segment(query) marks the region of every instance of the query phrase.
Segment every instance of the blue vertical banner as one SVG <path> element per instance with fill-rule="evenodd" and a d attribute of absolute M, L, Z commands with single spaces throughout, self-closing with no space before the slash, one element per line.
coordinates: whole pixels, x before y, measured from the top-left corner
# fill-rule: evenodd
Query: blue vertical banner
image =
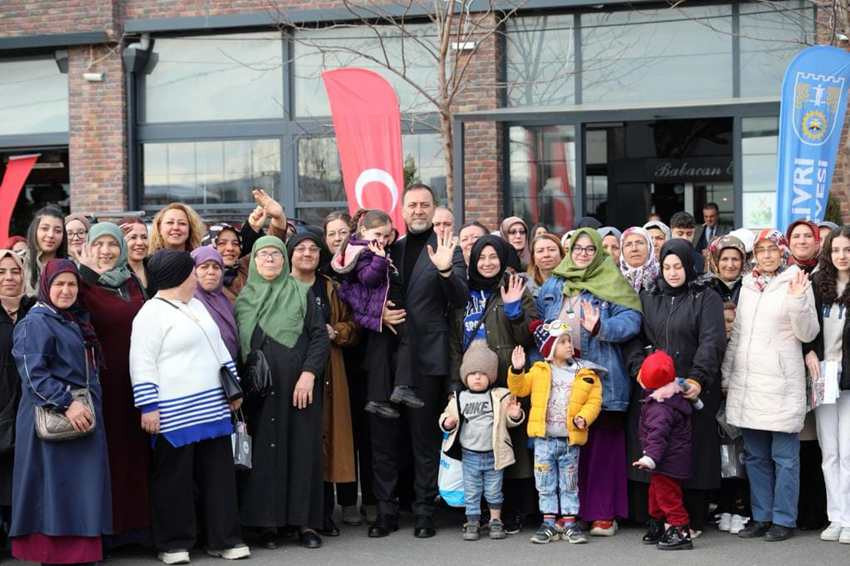
<path fill-rule="evenodd" d="M 784 232 L 790 223 L 797 219 L 804 218 L 820 223 L 824 217 L 847 105 L 847 91 L 850 86 L 850 53 L 832 46 L 814 46 L 804 50 L 793 59 L 785 74 L 782 86 L 777 167 L 777 228 Z"/>

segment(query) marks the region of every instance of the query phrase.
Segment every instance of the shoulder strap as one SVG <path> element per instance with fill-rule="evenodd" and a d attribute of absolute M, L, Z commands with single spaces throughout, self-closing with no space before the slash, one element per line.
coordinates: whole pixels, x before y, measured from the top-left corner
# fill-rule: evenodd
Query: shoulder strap
<path fill-rule="evenodd" d="M 479 330 L 484 323 L 486 316 L 495 308 L 496 300 L 490 300 L 490 298 L 494 296 L 494 291 L 488 296 L 485 308 L 481 316 L 470 334 L 471 338 L 467 341 L 465 334 L 465 332 L 462 338 L 463 342 L 462 346 L 462 351 L 465 352 L 472 340 L 474 340 Z"/>
<path fill-rule="evenodd" d="M 208 344 L 213 352 L 215 358 L 220 365 L 223 365 L 219 358 L 218 353 L 199 321 L 194 318 L 174 304 L 167 300 L 161 297 L 157 296 L 154 298 L 160 300 L 180 312 L 185 316 L 191 320 L 198 326 L 202 333 L 205 337 Z"/>

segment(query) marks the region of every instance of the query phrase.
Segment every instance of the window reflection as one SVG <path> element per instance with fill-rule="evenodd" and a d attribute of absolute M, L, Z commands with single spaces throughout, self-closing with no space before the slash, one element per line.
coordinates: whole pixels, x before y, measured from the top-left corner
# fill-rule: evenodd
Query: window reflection
<path fill-rule="evenodd" d="M 175 122 L 275 118 L 284 117 L 282 89 L 283 79 L 282 38 L 279 32 L 156 39 L 144 79 L 145 122 Z"/>
<path fill-rule="evenodd" d="M 778 135 L 778 118 L 774 117 L 742 118 L 742 184 L 743 192 L 742 199 L 743 209 L 742 220 L 745 227 L 754 229 L 759 228 L 774 227 L 776 218 L 776 178 Z"/>
<path fill-rule="evenodd" d="M 508 87 L 507 93 L 508 104 L 514 106 L 572 104 L 575 97 L 574 77 L 575 71 L 573 36 L 574 16 L 569 15 L 512 18 L 507 24 L 506 71 Z"/>
<path fill-rule="evenodd" d="M 68 114 L 68 76 L 60 72 L 54 59 L 52 58 L 4 60 L 0 61 L 0 126 L 0 135 L 13 135 L 64 132 L 69 132 Z"/>
<path fill-rule="evenodd" d="M 278 140 L 243 140 L 176 143 L 144 144 L 144 201 L 146 206 L 155 206 L 177 201 L 195 205 L 214 205 L 230 203 L 251 203 L 253 189 L 263 189 L 273 195 L 280 181 L 280 145 Z"/>

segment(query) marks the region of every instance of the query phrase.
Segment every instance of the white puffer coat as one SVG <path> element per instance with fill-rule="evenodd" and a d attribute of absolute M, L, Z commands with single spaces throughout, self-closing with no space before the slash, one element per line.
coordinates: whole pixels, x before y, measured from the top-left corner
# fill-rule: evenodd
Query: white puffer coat
<path fill-rule="evenodd" d="M 722 367 L 722 385 L 728 389 L 726 411 L 728 422 L 737 426 L 751 429 L 798 434 L 803 427 L 806 410 L 806 373 L 801 344 L 814 340 L 820 330 L 811 287 L 803 295 L 794 297 L 788 294 L 789 283 L 800 271 L 799 267 L 792 265 L 775 278 L 760 293 L 750 274 L 744 278 L 732 333 Z"/>

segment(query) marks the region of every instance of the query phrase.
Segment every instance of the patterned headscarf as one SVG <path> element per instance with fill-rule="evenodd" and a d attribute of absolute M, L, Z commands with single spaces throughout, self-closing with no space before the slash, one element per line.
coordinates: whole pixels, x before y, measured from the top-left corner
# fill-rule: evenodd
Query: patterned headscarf
<path fill-rule="evenodd" d="M 71 273 L 76 277 L 79 286 L 80 280 L 79 272 L 73 261 L 66 259 L 53 259 L 44 266 L 41 276 L 38 298 L 40 302 L 48 306 L 63 317 L 74 323 L 80 328 L 84 342 L 88 346 L 92 347 L 95 351 L 94 358 L 96 364 L 103 365 L 103 356 L 100 342 L 90 321 L 88 311 L 80 305 L 79 297 L 68 309 L 61 309 L 54 304 L 50 297 L 50 288 L 56 277 L 64 273 Z"/>
<path fill-rule="evenodd" d="M 657 277 L 660 271 L 658 260 L 655 258 L 653 241 L 646 229 L 637 226 L 629 228 L 625 231 L 620 239 L 620 244 L 621 250 L 619 267 L 622 274 L 629 282 L 638 294 L 646 284 Z M 625 238 L 632 234 L 636 234 L 644 238 L 648 245 L 648 259 L 643 265 L 636 267 L 632 267 L 626 262 L 625 255 L 623 248 Z"/>
<path fill-rule="evenodd" d="M 727 283 L 735 283 L 745 275 L 748 269 L 746 258 L 747 256 L 745 245 L 739 238 L 731 235 L 726 235 L 715 238 L 709 245 L 709 253 L 707 265 L 708 271 Z M 742 264 L 741 272 L 734 281 L 727 281 L 721 278 L 719 267 L 720 257 L 722 252 L 727 249 L 733 249 L 737 251 L 741 254 Z"/>
<path fill-rule="evenodd" d="M 790 265 L 793 265 L 793 259 L 788 242 L 784 235 L 778 229 L 763 229 L 756 237 L 754 244 L 754 250 L 760 241 L 764 240 L 768 240 L 776 244 L 780 250 L 780 265 L 776 272 L 772 274 L 768 274 L 761 271 L 758 264 L 758 258 L 754 254 L 754 267 L 751 273 L 746 277 L 752 277 L 753 282 L 758 289 L 762 291 L 772 279 L 778 275 Z"/>
<path fill-rule="evenodd" d="M 786 232 L 786 238 L 790 245 L 792 231 L 798 226 L 803 225 L 807 225 L 812 231 L 816 248 L 814 254 L 809 259 L 803 260 L 793 257 L 794 263 L 809 274 L 814 269 L 817 264 L 819 259 L 821 242 L 820 237 L 820 231 L 818 225 L 806 219 L 799 219 L 790 224 Z"/>

